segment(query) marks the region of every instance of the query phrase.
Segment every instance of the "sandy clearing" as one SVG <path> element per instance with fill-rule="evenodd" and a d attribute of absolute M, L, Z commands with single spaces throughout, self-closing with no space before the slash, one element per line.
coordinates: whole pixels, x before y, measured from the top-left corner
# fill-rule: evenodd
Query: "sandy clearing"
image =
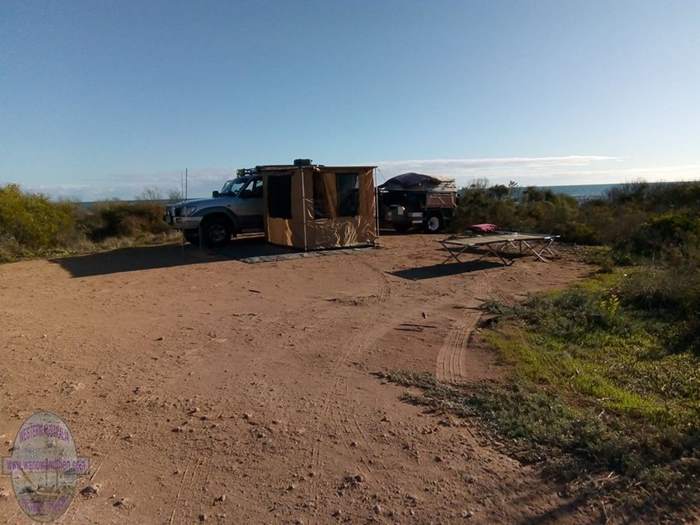
<path fill-rule="evenodd" d="M 22 421 L 38 408 L 54 411 L 69 423 L 81 454 L 90 458 L 101 493 L 90 500 L 78 495 L 62 523 L 194 523 L 205 513 L 209 522 L 233 523 L 330 522 L 473 523 L 571 521 L 583 517 L 566 515 L 568 502 L 533 470 L 498 452 L 473 423 L 443 420 L 398 400 L 404 389 L 383 383 L 372 373 L 396 368 L 428 371 L 449 382 L 498 376 L 499 371 L 488 352 L 469 346 L 469 337 L 479 315 L 473 308 L 488 297 L 510 298 L 526 292 L 562 286 L 589 271 L 569 258 L 547 265 L 523 257 L 508 269 L 487 262 L 438 266 L 445 256 L 431 235 L 384 236 L 381 249 L 247 265 L 238 258 L 268 251 L 257 241 L 239 241 L 217 256 L 175 246 L 151 247 L 56 261 L 31 261 L 0 266 L 0 346 L 4 360 L 0 373 L 0 454 L 5 456 Z M 11 495 L 0 499 L 0 523 L 28 523 Z M 0 478 L 0 486 L 11 492 L 9 478 Z M 127 506 L 113 506 L 118 498 L 127 498 Z M 224 493 L 225 502 L 213 502 Z"/>

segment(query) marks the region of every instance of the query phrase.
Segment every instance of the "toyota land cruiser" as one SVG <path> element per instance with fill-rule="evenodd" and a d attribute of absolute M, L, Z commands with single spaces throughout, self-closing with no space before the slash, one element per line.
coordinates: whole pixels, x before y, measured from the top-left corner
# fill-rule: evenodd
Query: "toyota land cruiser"
<path fill-rule="evenodd" d="M 205 245 L 212 246 L 219 246 L 228 242 L 232 235 L 250 232 L 263 232 L 264 227 L 263 222 L 263 182 L 261 176 L 251 175 L 243 175 L 226 182 L 220 191 L 213 191 L 212 198 L 202 199 L 190 199 L 166 206 L 165 221 L 176 229 L 182 230 L 186 240 L 194 244 L 200 242 L 200 234 Z"/>

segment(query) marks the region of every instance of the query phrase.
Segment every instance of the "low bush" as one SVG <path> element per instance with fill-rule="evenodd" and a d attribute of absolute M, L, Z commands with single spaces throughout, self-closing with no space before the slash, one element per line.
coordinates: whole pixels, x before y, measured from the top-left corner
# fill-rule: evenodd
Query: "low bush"
<path fill-rule="evenodd" d="M 660 215 L 651 217 L 645 222 L 630 236 L 629 240 L 619 240 L 618 245 L 618 250 L 629 250 L 632 254 L 654 259 L 666 259 L 671 261 L 687 259 L 691 252 L 700 247 L 700 219 L 696 213 L 684 212 L 685 213 L 667 212 Z"/>
<path fill-rule="evenodd" d="M 688 351 L 700 356 L 700 319 L 697 314 L 700 310 L 700 271 L 697 258 L 691 256 L 681 264 L 666 266 L 643 266 L 635 269 L 623 280 L 618 288 L 619 295 L 624 304 L 636 310 L 638 316 L 643 316 L 649 326 L 653 327 L 660 322 L 664 323 L 660 334 L 667 342 L 667 349 L 675 353 Z"/>
<path fill-rule="evenodd" d="M 501 228 L 525 231 L 536 231 L 561 235 L 563 241 L 592 245 L 606 244 L 615 247 L 620 260 L 634 257 L 685 256 L 688 250 L 698 245 L 698 214 L 700 210 L 700 182 L 657 184 L 638 183 L 628 184 L 613 190 L 605 197 L 579 201 L 567 195 L 556 194 L 549 190 L 500 186 L 488 187 L 483 181 L 460 191 L 459 202 L 453 227 L 454 231 L 464 231 L 470 224 L 486 222 L 498 224 Z"/>
<path fill-rule="evenodd" d="M 67 202 L 55 202 L 43 195 L 23 192 L 17 185 L 12 184 L 0 187 L 0 263 L 27 257 L 45 256 L 87 252 L 108 248 L 117 240 L 119 245 L 166 240 L 171 229 L 163 222 L 163 207 L 160 203 L 146 200 L 131 203 L 116 201 L 103 202 L 90 208 Z"/>
<path fill-rule="evenodd" d="M 82 212 L 79 222 L 79 226 L 86 236 L 96 243 L 110 237 L 142 237 L 149 234 L 162 234 L 170 229 L 163 219 L 164 210 L 162 205 L 147 201 L 131 203 L 125 203 L 118 201 L 108 201 L 95 205 L 92 209 Z"/>
<path fill-rule="evenodd" d="M 0 238 L 4 239 L 6 245 L 14 242 L 19 246 L 31 250 L 50 248 L 61 245 L 75 225 L 75 211 L 74 206 L 68 203 L 53 203 L 45 196 L 38 194 L 24 194 L 17 185 L 8 185 L 0 188 Z"/>

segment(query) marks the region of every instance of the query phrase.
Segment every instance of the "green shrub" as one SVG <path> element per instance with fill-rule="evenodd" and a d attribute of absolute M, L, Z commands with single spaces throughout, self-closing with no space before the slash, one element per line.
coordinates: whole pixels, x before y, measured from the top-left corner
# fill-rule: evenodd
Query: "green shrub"
<path fill-rule="evenodd" d="M 10 249 L 15 252 L 23 250 L 40 250 L 58 247 L 64 244 L 75 224 L 74 206 L 68 203 L 53 203 L 45 196 L 38 194 L 31 194 L 23 193 L 17 185 L 12 184 L 0 188 L 0 240 L 6 249 Z"/>
<path fill-rule="evenodd" d="M 683 258 L 688 256 L 690 249 L 697 247 L 700 240 L 700 220 L 696 213 L 679 213 L 669 212 L 658 216 L 650 217 L 635 233 L 627 244 L 632 253 L 655 258 Z"/>
<path fill-rule="evenodd" d="M 604 331 L 619 334 L 628 334 L 632 328 L 625 318 L 619 315 L 619 298 L 615 292 L 607 291 L 593 291 L 581 288 L 572 288 L 553 295 L 540 295 L 532 296 L 516 309 L 516 315 L 527 322 L 530 326 L 554 335 L 564 341 L 572 340 L 577 341 L 583 341 L 595 335 L 597 331 Z"/>
<path fill-rule="evenodd" d="M 125 243 L 161 241 L 166 240 L 166 233 L 171 231 L 163 221 L 163 206 L 156 202 L 143 201 L 134 203 L 113 201 L 100 204 L 91 209 L 65 202 L 53 202 L 43 195 L 23 192 L 16 184 L 0 187 L 0 263 L 21 258 L 93 251 L 112 247 L 116 239 L 120 245 Z"/>
<path fill-rule="evenodd" d="M 134 203 L 128 203 L 117 201 L 109 201 L 98 204 L 94 208 L 83 213 L 79 223 L 81 228 L 92 241 L 99 242 L 111 237 L 140 237 L 150 234 L 161 234 L 168 231 L 169 227 L 163 220 L 164 209 L 161 205 L 146 201 Z"/>
<path fill-rule="evenodd" d="M 600 273 L 611 273 L 614 271 L 616 264 L 612 250 L 606 246 L 589 246 L 584 250 L 582 260 L 589 264 L 597 266 Z"/>
<path fill-rule="evenodd" d="M 686 182 L 659 183 L 651 184 L 644 182 L 629 183 L 608 192 L 607 199 L 614 206 L 626 205 L 633 205 L 648 212 L 661 213 L 671 210 L 697 210 L 700 205 L 700 181 Z"/>
<path fill-rule="evenodd" d="M 688 311 L 692 296 L 698 292 L 693 290 L 698 286 L 698 277 L 696 272 L 685 274 L 676 270 L 654 266 L 642 266 L 635 270 L 622 280 L 618 288 L 619 293 L 624 303 L 642 311 L 646 311 L 655 315 L 665 312 L 673 313 L 674 316 Z"/>
<path fill-rule="evenodd" d="M 659 184 L 633 183 L 612 190 L 606 198 L 578 201 L 572 197 L 537 188 L 527 188 L 516 192 L 513 187 L 497 186 L 489 187 L 483 182 L 461 190 L 453 230 L 464 231 L 470 224 L 486 222 L 493 223 L 504 229 L 545 232 L 561 235 L 563 241 L 589 245 L 606 244 L 616 247 L 616 258 L 622 260 L 638 257 L 684 257 L 688 250 L 698 245 L 698 223 L 697 216 L 700 211 L 700 182 Z"/>
<path fill-rule="evenodd" d="M 681 264 L 663 267 L 655 266 L 643 266 L 631 273 L 618 287 L 618 292 L 623 303 L 635 309 L 639 315 L 643 315 L 648 321 L 658 320 L 673 324 L 663 326 L 661 331 L 668 350 L 676 353 L 688 351 L 700 356 L 700 320 L 697 315 L 700 310 L 700 273 L 697 260 L 692 258 Z"/>
<path fill-rule="evenodd" d="M 570 196 L 557 194 L 550 191 L 536 188 L 527 188 L 518 195 L 509 188 L 502 186 L 487 187 L 475 186 L 461 191 L 454 228 L 459 231 L 466 229 L 470 224 L 485 222 L 494 223 L 503 229 L 510 229 L 524 231 L 539 231 L 561 235 L 565 241 L 588 244 L 598 243 L 595 229 L 581 220 L 581 210 L 576 200 Z"/>

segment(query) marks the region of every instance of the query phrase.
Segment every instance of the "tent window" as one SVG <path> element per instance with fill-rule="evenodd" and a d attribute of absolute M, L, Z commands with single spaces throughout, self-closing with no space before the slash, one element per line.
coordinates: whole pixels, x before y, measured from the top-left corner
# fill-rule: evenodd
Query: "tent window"
<path fill-rule="evenodd" d="M 313 195 L 314 217 L 316 219 L 321 219 L 330 218 L 331 215 L 330 210 L 330 203 L 328 197 L 328 192 L 326 186 L 326 180 L 323 172 L 313 172 Z"/>
<path fill-rule="evenodd" d="M 338 202 L 338 216 L 357 216 L 359 211 L 359 178 L 357 173 L 336 173 L 336 186 Z"/>
<path fill-rule="evenodd" d="M 291 207 L 291 176 L 280 175 L 282 176 L 267 176 L 268 213 L 269 217 L 290 219 L 292 218 Z"/>

